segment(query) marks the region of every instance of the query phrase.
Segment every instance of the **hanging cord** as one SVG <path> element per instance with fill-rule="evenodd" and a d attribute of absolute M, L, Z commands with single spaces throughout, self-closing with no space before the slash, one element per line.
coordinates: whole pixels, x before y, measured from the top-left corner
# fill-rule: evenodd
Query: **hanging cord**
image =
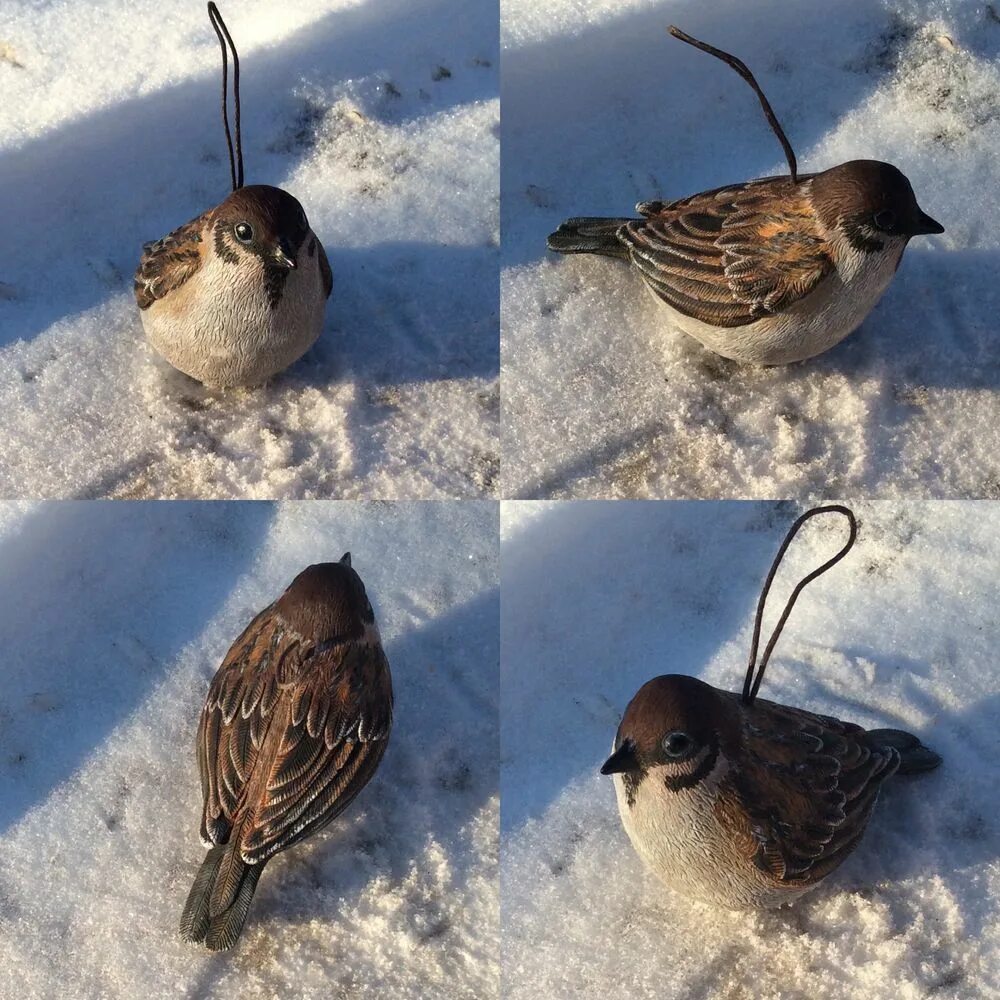
<path fill-rule="evenodd" d="M 751 705 L 756 697 L 769 659 L 801 591 L 812 581 L 824 573 L 845 557 L 853 546 L 857 536 L 857 522 L 852 511 L 843 505 L 830 505 L 813 508 L 801 515 L 790 528 L 775 557 L 762 589 L 756 612 L 750 656 L 741 699 L 745 705 Z M 793 590 L 771 635 L 759 664 L 756 663 L 764 610 L 770 588 L 786 551 L 803 524 L 813 517 L 825 513 L 839 513 L 847 518 L 851 530 L 845 546 L 831 558 L 802 579 Z"/>
<path fill-rule="evenodd" d="M 244 186 L 244 174 L 240 118 L 241 112 L 239 78 L 240 74 L 238 53 L 228 30 L 215 3 L 209 1 L 208 8 L 209 18 L 218 37 L 222 52 L 223 71 L 222 76 L 222 113 L 230 161 L 232 184 L 234 191 Z M 233 62 L 234 114 L 235 134 L 235 151 L 228 118 L 227 53 L 227 43 L 232 52 Z"/>
<path fill-rule="evenodd" d="M 690 36 L 672 24 L 667 30 L 672 36 L 714 56 L 724 62 L 737 72 L 752 88 L 760 100 L 766 119 L 782 145 L 789 167 L 792 183 L 798 184 L 796 159 L 793 149 L 770 104 L 749 68 L 740 59 Z"/>

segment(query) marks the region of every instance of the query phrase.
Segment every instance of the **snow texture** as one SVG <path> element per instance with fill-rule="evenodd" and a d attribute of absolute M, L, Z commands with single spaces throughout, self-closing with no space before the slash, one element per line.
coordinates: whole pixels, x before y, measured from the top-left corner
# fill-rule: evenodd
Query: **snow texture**
<path fill-rule="evenodd" d="M 0 454 L 0 495 L 60 497 L 472 497 L 493 495 L 498 472 L 498 34 L 496 5 L 486 0 L 297 0 L 293 5 L 246 0 L 222 9 L 241 55 L 246 181 L 283 186 L 299 198 L 330 256 L 335 282 L 322 338 L 303 360 L 259 390 L 218 392 L 171 370 L 145 342 L 131 286 L 141 246 L 205 211 L 229 193 L 229 169 L 220 113 L 220 49 L 202 3 L 165 4 L 152 0 L 5 0 L 0 11 L 0 195 L 0 405 L 5 415 Z"/>
<path fill-rule="evenodd" d="M 484 997 L 496 994 L 499 970 L 497 869 L 499 608 L 496 505 L 489 502 L 402 504 L 113 503 L 97 501 L 0 508 L 0 632 L 4 637 L 0 726 L 0 997 L 21 1000 L 58 996 L 115 998 L 158 997 Z M 203 851 L 198 834 L 201 799 L 194 744 L 199 712 L 215 669 L 244 625 L 308 563 L 339 558 L 347 548 L 369 591 L 393 673 L 397 714 L 388 752 L 372 782 L 326 831 L 271 861 L 261 880 L 243 937 L 234 952 L 213 955 L 180 939 L 176 924 Z"/>
<path fill-rule="evenodd" d="M 559 504 L 525 518 L 519 505 L 504 504 L 501 732 L 503 984 L 505 997 L 754 998 L 967 998 L 1000 996 L 1000 824 L 995 807 L 1000 687 L 997 677 L 996 565 L 1000 557 L 1000 508 L 993 502 L 852 503 L 861 524 L 857 545 L 843 561 L 803 591 L 765 676 L 761 696 L 871 726 L 912 730 L 944 757 L 940 770 L 887 784 L 861 845 L 835 874 L 789 909 L 743 915 L 695 903 L 672 893 L 644 868 L 620 827 L 611 780 L 599 775 L 625 706 L 642 683 L 659 673 L 690 673 L 727 690 L 741 689 L 758 591 L 778 545 L 800 509 L 792 503 L 618 503 Z M 843 519 L 831 515 L 809 521 L 793 544 L 775 583 L 763 632 L 766 637 L 795 581 L 835 552 L 847 535 Z"/>
<path fill-rule="evenodd" d="M 502 334 L 505 497 L 785 497 L 836 493 L 992 497 L 1000 496 L 1000 376 L 997 347 L 1000 156 L 1000 6 L 978 0 L 839 0 L 835 3 L 722 0 L 594 0 L 504 0 L 502 34 Z M 788 169 L 752 91 L 724 64 L 667 36 L 670 23 L 740 56 L 757 75 L 798 153 L 802 173 L 860 157 L 890 161 L 908 174 L 922 208 L 946 227 L 944 236 L 913 239 L 892 286 L 859 331 L 821 358 L 782 368 L 742 367 L 712 354 L 668 324 L 663 309 L 629 268 L 606 258 L 549 254 L 544 239 L 563 219 L 576 215 L 628 216 L 639 199 L 672 198 Z"/>

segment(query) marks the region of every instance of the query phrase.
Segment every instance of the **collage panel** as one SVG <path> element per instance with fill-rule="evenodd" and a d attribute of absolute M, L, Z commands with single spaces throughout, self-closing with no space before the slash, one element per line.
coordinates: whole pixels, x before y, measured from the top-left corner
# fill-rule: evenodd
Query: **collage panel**
<path fill-rule="evenodd" d="M 997 496 L 996 253 L 1000 70 L 1000 23 L 986 4 L 937 0 L 799 4 L 638 0 L 630 3 L 506 0 L 503 7 L 502 142 L 502 374 L 505 498 L 786 498 L 829 493 L 989 498 Z M 723 62 L 667 34 L 670 25 L 743 61 L 762 89 L 798 161 L 797 176 L 752 89 Z"/>
<path fill-rule="evenodd" d="M 0 995 L 7 997 L 496 997 L 499 920 L 497 891 L 499 594 L 496 503 L 414 504 L 95 501 L 0 505 L 4 656 L 0 712 Z M 215 856 L 220 866 L 210 894 L 202 864 Z M 240 934 L 238 911 L 246 891 L 253 897 Z M 242 858 L 211 844 L 235 844 L 239 829 Z M 198 757 L 210 761 L 203 800 Z"/>
<path fill-rule="evenodd" d="M 220 108 L 223 53 L 203 3 L 62 0 L 40 6 L 32 0 L 5 0 L 0 16 L 0 212 L 6 234 L 0 244 L 0 406 L 5 414 L 0 454 L 0 495 L 54 498 L 361 499 L 477 498 L 494 496 L 498 471 L 498 29 L 496 5 L 488 0 L 305 0 L 279 5 L 263 0 L 220 5 L 240 64 L 240 107 L 233 107 L 233 59 L 229 58 L 229 125 L 246 183 L 238 192 Z M 99 47 L 90 22 L 100 23 Z"/>
<path fill-rule="evenodd" d="M 424 1000 L 826 1000 L 1000 997 L 1000 819 L 993 805 L 1000 684 L 996 668 L 1000 493 L 997 243 L 1000 127 L 1000 5 L 979 0 L 755 0 L 240 0 L 2 0 L 0 21 L 0 643 L 0 1000 L 277 997 Z"/>
<path fill-rule="evenodd" d="M 502 513 L 501 848 L 503 997 L 982 997 L 995 995 L 1000 857 L 993 760 L 1000 695 L 997 673 L 996 567 L 1000 554 L 1000 512 L 993 502 L 851 501 L 806 518 L 790 542 L 766 603 L 759 649 L 767 670 L 757 695 L 741 696 L 759 595 L 779 548 L 809 506 L 790 502 L 505 502 Z M 801 591 L 769 661 L 766 649 L 795 586 L 823 565 L 829 568 Z"/>

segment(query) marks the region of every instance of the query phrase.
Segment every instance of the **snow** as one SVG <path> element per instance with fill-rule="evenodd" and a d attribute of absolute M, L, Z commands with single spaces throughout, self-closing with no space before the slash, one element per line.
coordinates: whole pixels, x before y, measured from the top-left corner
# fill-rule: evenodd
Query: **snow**
<path fill-rule="evenodd" d="M 0 507 L 1 633 L 4 637 L 3 685 L 0 694 L 0 995 L 6 998 L 179 996 L 304 997 L 481 997 L 496 993 L 498 972 L 497 826 L 498 822 L 497 708 L 499 625 L 496 504 L 472 501 L 459 504 L 50 503 Z M 371 784 L 328 830 L 272 861 L 262 879 L 240 945 L 217 956 L 180 940 L 176 923 L 204 850 L 197 835 L 201 800 L 194 745 L 198 716 L 210 680 L 229 645 L 250 619 L 308 563 L 339 558 L 347 548 L 369 591 L 393 673 L 397 717 L 387 754 Z"/>
<path fill-rule="evenodd" d="M 995 318 L 1000 308 L 996 276 L 1000 209 L 993 194 L 1000 183 L 1000 14 L 996 5 L 964 0 L 894 0 L 800 3 L 672 0 L 505 2 L 502 32 L 502 227 L 503 495 L 507 497 L 782 497 L 839 494 L 996 497 L 1000 492 Z M 742 57 L 756 74 L 794 145 L 803 173 L 855 158 L 886 159 L 908 174 L 922 208 L 946 227 L 944 236 L 914 239 L 892 286 L 860 330 L 819 359 L 783 368 L 742 367 L 719 358 L 668 325 L 661 307 L 627 268 L 606 258 L 556 256 L 545 251 L 545 236 L 569 215 L 628 215 L 638 200 L 675 197 L 786 169 L 780 148 L 749 88 L 725 65 L 667 36 L 670 23 Z"/>
<path fill-rule="evenodd" d="M 794 503 L 621 502 L 558 504 L 532 512 L 532 504 L 503 504 L 501 663 L 501 851 L 503 983 L 505 997 L 899 997 L 983 997 L 1000 995 L 1000 822 L 994 805 L 1000 695 L 997 679 L 996 565 L 1000 555 L 1000 510 L 995 503 L 852 502 L 860 524 L 858 543 L 844 560 L 803 591 L 765 676 L 761 696 L 871 726 L 912 730 L 945 758 L 936 773 L 895 780 L 886 787 L 861 845 L 835 874 L 791 908 L 760 914 L 735 914 L 677 897 L 644 868 L 620 827 L 611 780 L 598 774 L 625 706 L 642 683 L 660 673 L 689 673 L 727 690 L 741 689 L 758 590 L 781 540 L 801 508 Z M 847 536 L 842 518 L 828 515 L 808 522 L 794 542 L 774 586 L 765 637 L 795 581 L 835 552 Z"/>
<path fill-rule="evenodd" d="M 153 0 L 5 0 L 0 19 L 0 211 L 6 236 L 0 249 L 0 398 L 6 432 L 0 446 L 0 495 L 63 497 L 477 497 L 495 493 L 498 464 L 498 31 L 495 5 L 485 2 L 378 0 L 303 0 L 287 9 L 259 0 L 221 7 L 241 55 L 246 181 L 284 186 L 299 198 L 331 258 L 335 285 L 322 338 L 304 359 L 259 391 L 210 392 L 160 361 L 144 339 L 130 284 L 142 243 L 159 237 L 220 201 L 230 189 L 220 113 L 220 51 L 203 4 L 164 5 Z"/>

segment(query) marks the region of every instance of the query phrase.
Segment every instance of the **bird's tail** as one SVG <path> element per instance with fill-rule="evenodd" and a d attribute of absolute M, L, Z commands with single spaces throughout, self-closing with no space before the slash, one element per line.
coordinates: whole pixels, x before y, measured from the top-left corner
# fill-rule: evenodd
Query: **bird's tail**
<path fill-rule="evenodd" d="M 240 936 L 263 865 L 248 865 L 240 858 L 237 839 L 232 837 L 229 844 L 213 847 L 209 852 L 196 877 L 184 908 L 180 923 L 180 933 L 185 940 L 204 943 L 211 951 L 230 949 Z"/>
<path fill-rule="evenodd" d="M 550 250 L 561 253 L 591 253 L 620 258 L 627 258 L 628 252 L 626 247 L 617 237 L 618 229 L 632 220 L 621 218 L 582 217 L 565 220 L 547 239 L 547 245 Z"/>
<path fill-rule="evenodd" d="M 934 751 L 922 745 L 917 737 L 904 731 L 889 729 L 868 730 L 867 736 L 878 746 L 895 748 L 899 753 L 901 760 L 897 773 L 901 774 L 918 773 L 935 769 L 942 761 L 941 756 Z"/>

